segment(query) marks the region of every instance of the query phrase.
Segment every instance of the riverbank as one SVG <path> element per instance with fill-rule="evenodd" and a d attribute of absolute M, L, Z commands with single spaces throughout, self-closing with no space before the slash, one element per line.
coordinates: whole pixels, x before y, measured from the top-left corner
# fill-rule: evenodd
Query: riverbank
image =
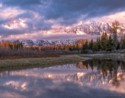
<path fill-rule="evenodd" d="M 125 54 L 123 53 L 104 53 L 106 54 L 103 53 L 101 54 L 80 54 L 81 57 L 88 58 L 97 59 L 101 59 L 110 60 L 108 59 L 113 60 L 118 60 L 125 61 Z"/>
<path fill-rule="evenodd" d="M 86 57 L 87 58 L 77 55 L 62 55 L 58 57 L 54 57 L 38 58 L 28 58 L 12 59 L 8 59 L 0 60 L 0 71 L 8 70 L 12 70 L 25 69 L 29 68 L 42 67 L 50 66 L 55 65 L 68 64 L 75 63 L 81 61 L 89 59 Z"/>
<path fill-rule="evenodd" d="M 113 60 L 117 60 L 124 61 L 125 63 L 125 54 L 119 53 L 107 53 L 103 54 L 84 54 L 68 55 L 62 55 L 54 57 L 46 57 L 42 58 L 44 57 L 40 58 L 42 57 L 28 58 L 21 58 L 5 59 L 0 59 L 0 71 L 12 70 L 27 69 L 29 68 L 44 67 L 57 65 L 68 64 L 77 63 L 77 62 L 86 60 L 91 59 L 102 59 L 109 60 L 107 59 Z"/>

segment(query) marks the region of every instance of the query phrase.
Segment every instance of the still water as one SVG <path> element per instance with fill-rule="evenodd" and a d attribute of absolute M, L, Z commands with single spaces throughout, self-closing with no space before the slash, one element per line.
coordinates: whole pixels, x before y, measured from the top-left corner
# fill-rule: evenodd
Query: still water
<path fill-rule="evenodd" d="M 0 72 L 0 98 L 125 98 L 125 63 L 120 61 L 102 60 L 87 60 L 89 61 L 85 61 L 74 64 L 67 64 L 44 68 L 36 68 L 24 70 Z"/>

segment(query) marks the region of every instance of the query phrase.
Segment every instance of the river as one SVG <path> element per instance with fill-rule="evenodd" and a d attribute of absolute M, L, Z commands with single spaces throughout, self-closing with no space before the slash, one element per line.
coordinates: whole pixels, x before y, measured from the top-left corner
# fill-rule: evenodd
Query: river
<path fill-rule="evenodd" d="M 70 64 L 58 65 L 50 67 L 42 68 L 36 68 L 20 70 L 10 71 L 5 71 L 0 73 L 0 98 L 125 98 L 125 63 L 120 61 L 104 60 L 86 60 L 88 61 L 79 62 L 75 64 Z"/>

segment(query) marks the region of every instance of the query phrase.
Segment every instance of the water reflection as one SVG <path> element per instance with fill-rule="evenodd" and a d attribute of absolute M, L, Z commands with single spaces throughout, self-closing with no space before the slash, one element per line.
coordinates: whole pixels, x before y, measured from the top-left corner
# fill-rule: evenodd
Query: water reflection
<path fill-rule="evenodd" d="M 78 68 L 83 69 L 88 69 L 86 70 L 91 69 L 92 71 L 96 71 L 96 74 L 99 75 L 100 75 L 100 80 L 103 79 L 103 84 L 105 80 L 106 83 L 112 83 L 112 85 L 118 87 L 120 86 L 120 82 L 124 81 L 125 77 L 124 75 L 125 73 L 125 62 L 120 61 L 104 60 L 96 60 L 92 59 L 94 60 L 83 61 L 85 62 L 79 62 L 77 65 Z M 92 74 L 91 76 L 93 76 Z"/>
<path fill-rule="evenodd" d="M 96 60 L 87 60 L 89 61 L 80 62 L 76 64 L 67 64 L 60 66 L 56 66 L 45 68 L 38 68 L 23 70 L 18 71 L 4 72 L 0 74 L 0 98 L 125 98 L 125 64 L 124 62 L 116 61 L 104 60 L 106 61 Z"/>

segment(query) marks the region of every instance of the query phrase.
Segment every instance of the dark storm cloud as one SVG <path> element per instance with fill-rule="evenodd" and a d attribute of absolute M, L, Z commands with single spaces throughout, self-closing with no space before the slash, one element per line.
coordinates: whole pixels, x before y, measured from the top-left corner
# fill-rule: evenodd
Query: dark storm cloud
<path fill-rule="evenodd" d="M 102 16 L 107 14 L 111 14 L 118 11 L 123 10 L 125 9 L 125 0 L 51 0 L 53 1 L 50 5 L 45 13 L 45 17 L 48 19 L 55 19 L 62 18 L 64 19 L 63 23 L 73 23 L 73 21 L 75 22 L 79 20 L 79 18 L 83 15 L 85 15 L 85 17 L 83 18 L 87 19 L 85 18 L 90 18 L 98 16 Z"/>
<path fill-rule="evenodd" d="M 85 15 L 84 19 L 86 19 L 98 16 L 102 16 L 107 14 L 111 14 L 118 11 L 123 10 L 125 9 L 125 0 L 19 0 L 21 1 L 15 0 L 2 0 L 0 1 L 4 3 L 3 4 L 10 6 L 17 6 L 22 8 L 23 9 L 27 10 L 31 10 L 39 13 L 45 17 L 47 19 L 59 19 L 61 18 L 63 20 L 59 21 L 59 22 L 63 24 L 71 24 L 80 20 L 78 19 L 83 17 L 80 16 L 84 15 L 83 16 Z"/>
<path fill-rule="evenodd" d="M 89 17 L 93 17 L 98 15 L 102 15 L 112 12 L 124 9 L 125 7 L 125 0 L 19 0 L 21 1 L 17 0 L 3 0 L 3 2 L 5 5 L 14 6 L 20 6 L 22 8 L 26 8 L 32 10 L 37 10 L 39 12 L 40 12 L 39 10 L 43 10 L 41 11 L 42 15 L 44 12 L 45 17 L 50 19 L 51 18 L 53 19 L 62 18 L 60 17 L 65 18 L 72 18 L 72 14 L 73 16 L 74 17 L 75 17 L 74 13 L 75 15 L 76 13 L 76 18 L 82 14 L 82 15 L 87 14 L 88 14 Z M 40 7 L 36 5 L 41 5 L 41 6 L 41 9 L 36 9 Z M 42 8 L 42 7 L 46 7 L 45 8 Z M 31 4 L 32 6 L 32 7 L 30 6 Z M 26 6 L 28 7 L 23 7 Z M 99 14 L 98 12 L 99 9 Z M 45 5 L 46 3 L 46 6 Z"/>

